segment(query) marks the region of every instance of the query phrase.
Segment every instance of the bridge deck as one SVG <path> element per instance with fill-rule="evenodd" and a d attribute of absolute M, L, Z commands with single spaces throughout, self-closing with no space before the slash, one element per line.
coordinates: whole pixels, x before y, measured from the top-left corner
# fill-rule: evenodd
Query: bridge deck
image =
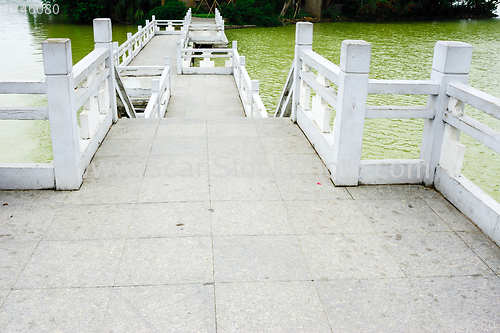
<path fill-rule="evenodd" d="M 325 168 L 298 127 L 285 118 L 245 119 L 231 76 L 179 76 L 165 119 L 123 119 L 113 126 L 94 159 L 80 192 L 32 191 L 0 191 L 0 325 L 2 331 L 128 332 L 143 331 L 273 332 L 438 331 L 497 331 L 500 326 L 500 250 L 437 192 L 418 186 L 379 186 L 343 188 L 333 186 Z"/>

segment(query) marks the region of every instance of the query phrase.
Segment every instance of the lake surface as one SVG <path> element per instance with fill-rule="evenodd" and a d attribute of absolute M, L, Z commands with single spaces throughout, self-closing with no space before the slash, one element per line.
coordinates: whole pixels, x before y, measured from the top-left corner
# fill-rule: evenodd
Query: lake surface
<path fill-rule="evenodd" d="M 369 23 L 340 22 L 315 24 L 313 49 L 328 59 L 339 64 L 341 42 L 346 39 L 362 39 L 372 43 L 372 56 L 370 78 L 389 79 L 429 79 L 434 45 L 437 40 L 451 40 L 467 42 L 474 46 L 473 62 L 469 81 L 471 85 L 495 96 L 500 97 L 500 19 L 485 20 L 467 20 L 451 22 Z M 66 37 L 71 39 L 75 63 L 93 49 L 92 26 L 68 24 L 58 15 L 30 15 L 25 13 L 7 14 L 6 4 L 14 2 L 0 0 L 0 21 L 5 23 L 0 26 L 3 50 L 13 50 L 9 52 L 0 52 L 0 79 L 43 79 L 43 67 L 40 43 L 47 38 Z M 269 112 L 273 113 L 292 61 L 293 55 L 295 26 L 226 30 L 228 40 L 237 40 L 240 54 L 247 56 L 247 68 L 252 78 L 260 80 L 261 95 Z M 423 124 L 423 120 L 366 120 L 363 153 L 363 159 L 396 158 L 418 158 Z M 48 126 L 46 121 L 0 121 L 0 139 L 3 143 L 0 149 L 0 162 L 48 162 L 52 159 Z M 497 154 L 463 134 L 460 141 L 467 147 L 463 173 L 500 202 L 500 158 Z M 408 105 L 425 105 L 426 97 L 403 96 L 396 99 L 385 96 L 371 96 L 368 104 L 377 105 L 391 104 Z M 0 105 L 43 105 L 43 98 L 29 99 L 14 97 L 0 99 Z M 136 32 L 136 26 L 113 25 L 114 40 L 122 43 L 126 38 L 126 32 Z M 491 117 L 469 108 L 465 112 L 500 131 L 500 123 Z"/>

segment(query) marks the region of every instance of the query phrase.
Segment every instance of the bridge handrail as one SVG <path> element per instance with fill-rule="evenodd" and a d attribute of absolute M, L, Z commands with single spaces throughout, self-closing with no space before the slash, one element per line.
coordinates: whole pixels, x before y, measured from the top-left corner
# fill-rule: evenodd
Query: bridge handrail
<path fill-rule="evenodd" d="M 246 69 L 246 60 L 244 56 L 240 56 L 237 50 L 237 42 L 233 41 L 232 47 L 233 53 L 232 63 L 233 75 L 235 79 L 235 83 L 239 93 L 245 113 L 247 117 L 268 117 L 267 111 L 263 103 L 259 93 L 259 81 L 251 79 Z"/>
<path fill-rule="evenodd" d="M 45 80 L 7 80 L 3 81 L 0 81 L 0 94 L 12 94 L 35 95 L 46 94 L 46 87 Z M 11 106 L 7 107 L 0 107 L 0 120 L 43 120 L 48 119 L 48 111 L 47 107 L 18 107 Z"/>
<path fill-rule="evenodd" d="M 171 96 L 171 72 L 170 59 L 166 56 L 166 63 L 161 75 L 159 79 L 153 79 L 151 89 L 152 93 L 144 113 L 144 118 L 163 118 L 165 114 L 167 107 L 169 101 Z"/>
<path fill-rule="evenodd" d="M 111 21 L 107 19 L 95 19 L 94 24 L 94 33 L 95 49 L 73 66 L 71 52 L 71 44 L 69 39 L 48 39 L 42 43 L 42 48 L 45 76 L 45 80 L 33 80 L 0 82 L 0 94 L 45 94 L 47 99 L 47 107 L 23 108 L 9 107 L 0 110 L 0 119 L 49 119 L 53 158 L 52 163 L 30 163 L 0 164 L 0 170 L 3 179 L 2 188 L 11 189 L 31 189 L 54 188 L 62 190 L 74 190 L 80 187 L 84 173 L 96 151 L 113 122 L 117 120 L 116 105 L 114 86 L 114 72 L 109 70 L 113 67 L 111 35 Z M 78 127 L 78 116 L 81 121 Z"/>
<path fill-rule="evenodd" d="M 277 116 L 285 115 L 290 101 L 291 117 L 302 129 L 330 171 L 334 185 L 353 186 L 360 184 L 419 184 L 432 185 L 500 245 L 500 233 L 494 231 L 500 218 L 500 203 L 494 200 L 471 181 L 461 174 L 465 148 L 458 140 L 460 131 L 500 154 L 500 133 L 478 120 L 464 114 L 464 104 L 468 104 L 496 119 L 500 119 L 500 99 L 471 87 L 467 85 L 472 55 L 472 46 L 466 43 L 454 42 L 436 42 L 431 80 L 379 80 L 369 79 L 369 72 L 371 56 L 371 45 L 363 41 L 346 41 L 342 43 L 340 66 L 335 65 L 312 51 L 312 23 L 297 23 L 294 63 L 277 108 Z M 425 120 L 419 159 L 375 160 L 361 160 L 361 155 L 365 118 L 419 118 Z M 428 95 L 427 105 L 403 106 L 394 105 L 382 106 L 366 105 L 368 94 Z M 337 111 L 331 127 L 332 110 Z"/>
<path fill-rule="evenodd" d="M 176 34 L 180 34 L 187 29 L 191 21 L 191 9 L 189 9 L 183 20 L 157 20 L 153 14 L 151 21 L 146 20 L 146 25 L 143 27 L 138 25 L 138 30 L 135 34 L 127 33 L 127 40 L 120 45 L 115 45 L 114 56 L 114 62 L 116 66 L 124 66 L 128 65 L 155 35 Z M 166 30 L 161 30 L 162 26 L 166 26 Z M 180 26 L 179 30 L 175 29 Z"/>

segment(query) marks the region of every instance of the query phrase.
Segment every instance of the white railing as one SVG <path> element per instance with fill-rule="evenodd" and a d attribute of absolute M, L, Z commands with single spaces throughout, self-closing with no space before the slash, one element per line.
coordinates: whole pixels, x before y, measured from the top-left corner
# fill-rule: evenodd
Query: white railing
<path fill-rule="evenodd" d="M 81 186 L 83 174 L 112 124 L 117 121 L 116 103 L 114 87 L 114 76 L 112 56 L 111 23 L 110 19 L 95 19 L 94 24 L 95 49 L 74 66 L 72 65 L 71 44 L 70 39 L 49 39 L 42 43 L 45 77 L 45 81 L 18 82 L 0 82 L 0 93 L 27 94 L 46 94 L 48 107 L 38 108 L 1 108 L 0 119 L 49 119 L 53 157 L 52 163 L 40 164 L 0 164 L 1 189 L 36 189 L 53 188 L 61 190 L 74 190 Z M 80 128 L 77 120 L 79 110 Z"/>
<path fill-rule="evenodd" d="M 233 49 L 226 48 L 224 49 L 201 49 L 188 48 L 180 50 L 181 66 L 181 74 L 231 74 L 232 72 Z M 223 63 L 224 67 L 216 67 L 215 61 L 211 59 L 220 59 L 225 60 Z M 198 67 L 194 67 L 195 60 L 199 60 Z"/>
<path fill-rule="evenodd" d="M 463 105 L 468 104 L 500 120 L 500 99 L 477 90 L 467 85 L 472 56 L 472 46 L 466 43 L 452 42 L 436 42 L 432 71 L 430 80 L 370 80 L 368 76 L 371 56 L 371 45 L 363 41 L 346 41 L 342 42 L 340 65 L 336 65 L 312 51 L 313 24 L 309 23 L 298 23 L 296 33 L 295 59 L 276 111 L 277 116 L 290 114 L 306 135 L 330 171 L 334 185 L 353 186 L 360 184 L 422 184 L 433 186 L 470 218 L 490 237 L 500 245 L 500 204 L 460 173 L 466 148 L 458 142 L 459 131 L 463 132 L 496 152 L 500 154 L 500 133 L 463 113 Z M 377 119 L 382 118 L 419 118 L 425 120 L 420 159 L 374 160 L 361 160 L 361 153 L 365 119 Z M 428 95 L 427 105 L 407 106 L 367 106 L 368 94 Z"/>
<path fill-rule="evenodd" d="M 193 43 L 200 40 L 203 42 L 204 38 L 213 42 L 215 38 L 209 34 L 219 33 L 224 37 L 220 40 L 226 40 L 224 32 L 224 21 L 216 9 L 215 24 L 203 24 L 195 25 L 191 24 L 188 28 L 181 31 L 181 40 L 177 42 L 177 74 L 206 74 L 233 75 L 236 83 L 245 112 L 248 117 L 267 117 L 268 115 L 265 107 L 259 95 L 259 81 L 251 79 L 245 67 L 245 57 L 240 56 L 237 50 L 237 42 L 233 41 L 232 48 L 215 48 L 205 49 L 193 47 Z M 198 34 L 193 38 L 193 33 Z M 206 36 L 200 35 L 205 32 Z"/>
<path fill-rule="evenodd" d="M 215 12 L 215 22 L 216 26 L 218 26 L 220 30 L 224 30 L 225 23 L 223 18 L 220 13 L 218 9 L 216 7 Z"/>
<path fill-rule="evenodd" d="M 119 46 L 115 42 L 114 47 L 114 60 L 116 66 L 127 66 L 155 35 L 180 35 L 187 30 L 191 22 L 191 9 L 189 9 L 183 20 L 156 20 L 155 16 L 152 16 L 152 21 L 146 20 L 146 25 L 143 27 L 138 25 L 138 30 L 133 36 L 132 33 L 127 33 L 127 40 Z"/>
<path fill-rule="evenodd" d="M 184 26 L 185 22 L 184 20 L 155 20 L 154 16 L 153 15 L 153 20 L 156 24 L 155 29 L 155 35 L 179 35 L 182 28 Z"/>
<path fill-rule="evenodd" d="M 0 163 L 0 188 L 4 189 L 47 188 L 54 188 L 54 168 L 53 163 Z M 22 81 L 0 81 L 0 94 L 17 94 L 28 95 L 32 94 L 45 95 L 47 91 L 45 80 L 24 80 Z M 0 107 L 0 120 L 44 120 L 49 119 L 49 112 L 47 107 Z"/>
<path fill-rule="evenodd" d="M 154 36 L 157 33 L 156 28 L 156 22 L 154 16 L 152 21 L 147 20 L 145 26 L 143 27 L 139 25 L 138 30 L 133 36 L 132 33 L 127 33 L 127 40 L 123 44 L 118 47 L 114 43 L 115 47 L 114 56 L 116 66 L 124 66 L 128 65 Z"/>
<path fill-rule="evenodd" d="M 251 80 L 251 79 L 245 67 L 245 56 L 239 56 L 237 49 L 237 42 L 233 41 L 233 56 L 232 60 L 233 70 L 233 74 L 238 91 L 247 117 L 268 117 L 267 111 L 263 103 L 259 94 L 259 80 Z"/>
<path fill-rule="evenodd" d="M 144 118 L 162 118 L 164 117 L 171 94 L 171 78 L 170 59 L 166 56 L 166 63 L 161 75 L 159 79 L 153 79 L 151 82 L 151 95 L 144 113 Z"/>

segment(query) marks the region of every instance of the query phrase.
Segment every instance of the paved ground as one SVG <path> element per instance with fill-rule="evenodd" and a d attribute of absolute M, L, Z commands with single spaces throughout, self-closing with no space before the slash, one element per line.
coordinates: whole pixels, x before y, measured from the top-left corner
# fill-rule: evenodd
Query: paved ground
<path fill-rule="evenodd" d="M 172 99 L 165 120 L 120 120 L 111 130 L 94 159 L 80 192 L 30 191 L 0 191 L 0 289 L 0 332 L 347 332 L 498 332 L 500 328 L 500 250 L 435 191 L 418 186 L 378 186 L 347 188 L 333 187 L 325 168 L 298 127 L 286 119 L 244 119 L 231 76 L 182 76 L 177 78 L 177 93 Z"/>

